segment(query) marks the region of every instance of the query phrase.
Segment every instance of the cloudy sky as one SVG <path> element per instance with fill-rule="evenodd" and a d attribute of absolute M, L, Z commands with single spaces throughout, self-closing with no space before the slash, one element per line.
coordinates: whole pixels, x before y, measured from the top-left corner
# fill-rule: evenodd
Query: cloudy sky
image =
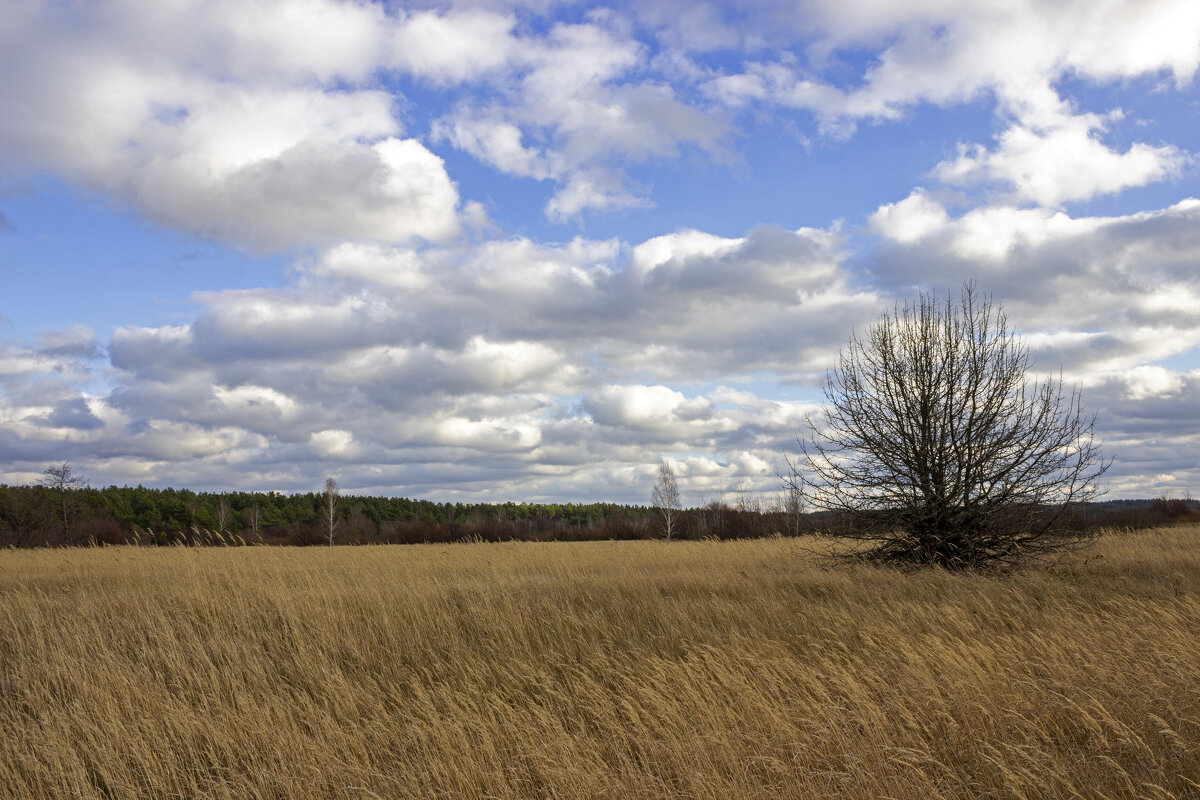
<path fill-rule="evenodd" d="M 0 15 L 0 483 L 33 482 L 47 462 L 68 460 L 94 484 L 313 491 L 331 474 L 346 490 L 450 500 L 648 501 L 658 459 L 673 458 L 687 504 L 745 485 L 767 493 L 803 419 L 821 401 L 821 378 L 851 333 L 920 291 L 955 291 L 968 278 L 1004 305 L 1041 370 L 1080 384 L 1113 464 L 1109 497 L 1200 494 L 1200 9 L 1195 0 L 792 0 L 404 4 L 315 0 L 5 0 Z"/>

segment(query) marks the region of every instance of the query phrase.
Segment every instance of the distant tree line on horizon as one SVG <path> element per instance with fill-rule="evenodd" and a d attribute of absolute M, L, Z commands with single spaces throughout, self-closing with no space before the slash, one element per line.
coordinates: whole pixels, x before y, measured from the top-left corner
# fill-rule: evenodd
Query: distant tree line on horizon
<path fill-rule="evenodd" d="M 185 489 L 110 486 L 102 489 L 68 484 L 46 485 L 0 487 L 0 547 L 75 546 L 121 544 L 170 545 L 268 544 L 301 546 L 327 544 L 326 528 L 322 523 L 322 492 L 287 494 L 276 492 L 196 492 Z M 620 540 L 665 538 L 659 510 L 653 507 L 607 503 L 445 503 L 399 497 L 343 495 L 339 501 L 337 544 L 400 544 L 470 541 Z M 823 529 L 826 515 L 805 513 L 783 501 L 771 505 L 742 494 L 731 503 L 718 500 L 672 511 L 671 539 L 729 539 L 803 535 Z M 1084 528 L 1133 528 L 1200 520 L 1200 504 L 1190 500 L 1162 498 L 1091 503 L 1076 509 L 1074 524 Z"/>

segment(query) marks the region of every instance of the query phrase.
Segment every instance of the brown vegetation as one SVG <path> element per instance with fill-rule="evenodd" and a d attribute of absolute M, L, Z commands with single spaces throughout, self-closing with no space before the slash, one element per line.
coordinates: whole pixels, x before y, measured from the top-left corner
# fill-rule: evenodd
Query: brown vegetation
<path fill-rule="evenodd" d="M 1005 576 L 856 566 L 831 569 L 806 549 L 826 544 L 807 539 L 677 543 L 623 542 L 338 548 L 111 548 L 0 552 L 0 796 L 18 798 L 424 798 L 1195 797 L 1200 791 L 1200 531 L 1194 527 L 1102 538 L 1095 548 Z"/>

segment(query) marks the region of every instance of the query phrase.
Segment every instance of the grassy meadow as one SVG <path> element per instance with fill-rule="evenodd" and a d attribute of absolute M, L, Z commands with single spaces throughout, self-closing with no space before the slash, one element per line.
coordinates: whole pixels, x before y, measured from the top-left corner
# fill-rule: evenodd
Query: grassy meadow
<path fill-rule="evenodd" d="M 817 541 L 515 543 L 387 547 L 194 549 L 121 547 L 0 552 L 0 798 L 724 798 L 1200 797 L 1200 527 L 1104 537 L 1092 548 L 1007 575 L 904 572 L 866 566 L 831 566 L 813 554 Z"/>

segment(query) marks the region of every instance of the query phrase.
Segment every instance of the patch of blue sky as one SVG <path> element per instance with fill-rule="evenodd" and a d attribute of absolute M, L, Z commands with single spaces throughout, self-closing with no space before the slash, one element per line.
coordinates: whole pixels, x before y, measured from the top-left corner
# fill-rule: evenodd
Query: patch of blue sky
<path fill-rule="evenodd" d="M 942 160 L 953 155 L 955 143 L 985 140 L 992 130 L 992 103 L 980 101 L 952 111 L 931 105 L 915 106 L 901 120 L 861 123 L 855 135 L 846 140 L 820 139 L 809 114 L 787 110 L 772 111 L 773 120 L 749 136 L 730 139 L 731 160 L 723 162 L 710 160 L 686 148 L 680 156 L 624 166 L 631 182 L 644 188 L 650 208 L 634 208 L 558 222 L 547 219 L 543 210 L 556 189 L 555 182 L 508 176 L 443 142 L 433 144 L 464 199 L 483 202 L 492 220 L 508 235 L 527 235 L 543 241 L 565 241 L 578 234 L 597 239 L 618 238 L 633 244 L 681 229 L 695 229 L 725 237 L 740 237 L 759 224 L 777 224 L 790 229 L 804 227 L 829 228 L 838 223 L 853 229 L 865 225 L 867 217 L 883 204 L 904 199 L 915 186 L 934 184 L 930 171 Z"/>
<path fill-rule="evenodd" d="M 0 293 L 0 311 L 9 321 L 3 332 L 4 338 L 29 339 L 39 332 L 80 324 L 89 325 L 103 342 L 115 326 L 153 326 L 189 322 L 198 307 L 188 299 L 196 291 L 283 286 L 287 281 L 288 256 L 254 256 L 176 229 L 158 226 L 133 211 L 69 185 L 58 177 L 42 176 L 23 182 L 20 189 L 0 193 L 0 204 L 13 229 L 0 237 L 3 283 Z"/>
<path fill-rule="evenodd" d="M 1200 81 L 1177 87 L 1170 75 L 1153 75 L 1124 81 L 1097 82 L 1068 77 L 1055 86 L 1075 107 L 1078 113 L 1091 112 L 1103 117 L 1119 109 L 1123 116 L 1107 120 L 1104 130 L 1093 133 L 1102 142 L 1122 154 L 1138 143 L 1153 147 L 1174 146 L 1188 159 L 1177 176 L 1081 201 L 1064 204 L 1064 209 L 1073 216 L 1119 216 L 1169 207 L 1183 198 L 1200 196 L 1196 181 L 1200 174 Z"/>
<path fill-rule="evenodd" d="M 1188 351 L 1176 354 L 1168 358 L 1155 362 L 1159 365 L 1170 370 L 1182 372 L 1193 372 L 1200 371 L 1200 347 L 1195 347 Z"/>

